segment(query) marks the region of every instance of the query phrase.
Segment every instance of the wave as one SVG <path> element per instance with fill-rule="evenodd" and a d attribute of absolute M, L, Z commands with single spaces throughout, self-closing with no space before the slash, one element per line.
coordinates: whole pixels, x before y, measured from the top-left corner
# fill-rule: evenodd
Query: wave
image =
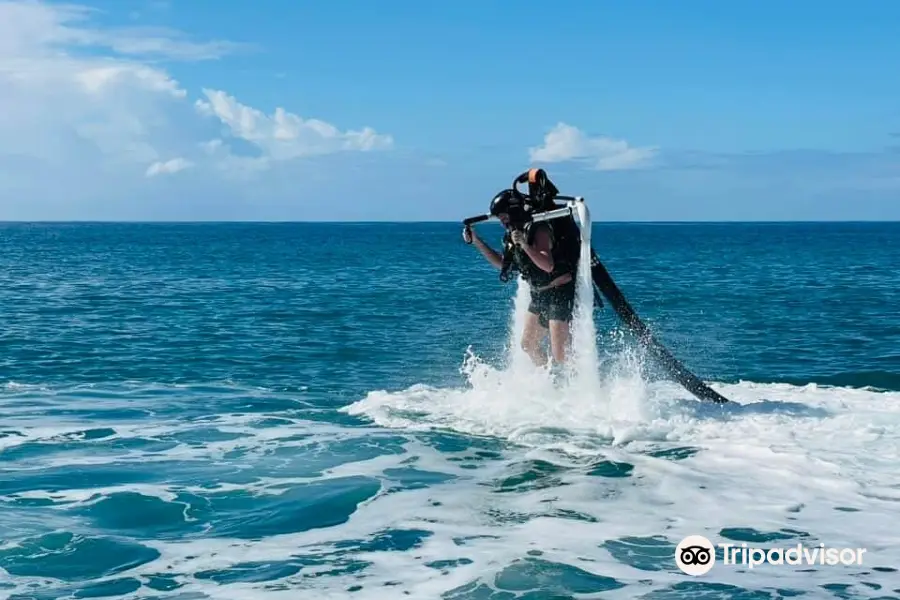
<path fill-rule="evenodd" d="M 535 368 L 518 345 L 528 304 L 528 285 L 521 281 L 512 309 L 507 357 L 494 365 L 469 351 L 460 370 L 466 383 L 458 387 L 439 387 L 420 383 L 399 391 L 375 390 L 341 410 L 350 415 L 366 418 L 383 427 L 413 430 L 448 430 L 471 435 L 496 437 L 524 445 L 565 447 L 570 452 L 591 452 L 600 447 L 635 442 L 719 440 L 747 427 L 746 434 L 763 439 L 772 425 L 814 421 L 824 432 L 843 418 L 880 411 L 878 421 L 887 418 L 893 428 L 900 393 L 874 389 L 808 384 L 740 382 L 711 384 L 712 388 L 734 401 L 722 406 L 699 402 L 674 382 L 646 380 L 644 359 L 638 351 L 623 346 L 601 357 L 596 351 L 596 335 L 590 313 L 579 310 L 574 324 L 577 368 L 561 379 L 548 369 Z"/>

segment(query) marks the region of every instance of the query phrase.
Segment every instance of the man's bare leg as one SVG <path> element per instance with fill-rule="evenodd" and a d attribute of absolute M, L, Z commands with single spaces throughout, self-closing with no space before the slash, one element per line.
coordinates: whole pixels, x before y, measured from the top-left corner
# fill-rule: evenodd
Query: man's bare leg
<path fill-rule="evenodd" d="M 541 347 L 541 342 L 547 334 L 547 329 L 541 326 L 538 315 L 528 312 L 526 318 L 521 344 L 522 349 L 529 355 L 536 366 L 545 366 L 547 362 L 547 358 L 546 354 Z"/>
<path fill-rule="evenodd" d="M 570 325 L 568 321 L 550 320 L 549 325 L 552 355 L 555 363 L 560 364 L 566 362 L 570 339 Z"/>

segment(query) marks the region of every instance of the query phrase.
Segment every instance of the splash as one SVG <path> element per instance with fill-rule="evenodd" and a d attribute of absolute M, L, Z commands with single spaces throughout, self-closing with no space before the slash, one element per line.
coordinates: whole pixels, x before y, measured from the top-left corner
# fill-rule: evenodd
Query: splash
<path fill-rule="evenodd" d="M 344 410 L 351 414 L 365 414 L 381 426 L 418 430 L 447 429 L 469 434 L 501 437 L 519 443 L 541 446 L 566 446 L 568 451 L 578 451 L 642 437 L 659 438 L 669 430 L 661 424 L 656 404 L 650 401 L 654 393 L 641 377 L 641 359 L 629 350 L 618 350 L 601 361 L 594 317 L 594 299 L 590 268 L 590 236 L 584 236 L 577 279 L 577 296 L 572 325 L 572 341 L 568 365 L 560 371 L 535 365 L 521 345 L 530 299 L 530 286 L 520 278 L 510 314 L 506 356 L 495 366 L 469 350 L 460 369 L 466 384 L 458 388 L 440 388 L 422 384 L 397 392 L 376 390 Z"/>
<path fill-rule="evenodd" d="M 600 363 L 597 348 L 597 333 L 594 318 L 594 292 L 591 268 L 591 235 L 589 218 L 587 227 L 583 228 L 579 263 L 576 283 L 577 287 L 575 312 L 572 325 L 572 353 L 569 377 L 574 380 L 579 388 L 599 393 L 600 389 L 599 369 Z M 586 209 L 582 209 L 581 220 L 585 221 Z"/>
<path fill-rule="evenodd" d="M 599 374 L 600 362 L 597 347 L 597 332 L 594 317 L 594 292 L 591 268 L 591 233 L 589 227 L 582 232 L 579 264 L 576 276 L 576 302 L 571 328 L 571 342 L 569 352 L 569 360 L 561 372 L 570 384 L 584 390 L 600 391 L 600 381 Z M 524 332 L 528 306 L 530 301 L 530 285 L 520 276 L 511 316 L 509 332 L 510 336 L 507 346 L 507 367 L 515 375 L 533 369 L 533 364 L 530 358 L 522 348 L 521 341 Z M 581 219 L 588 218 L 586 214 Z"/>
<path fill-rule="evenodd" d="M 530 285 L 519 275 L 517 282 L 517 289 L 510 318 L 509 335 L 507 346 L 507 368 L 513 372 L 524 372 L 532 369 L 532 360 L 522 347 L 521 341 L 524 333 L 528 306 L 530 302 Z"/>

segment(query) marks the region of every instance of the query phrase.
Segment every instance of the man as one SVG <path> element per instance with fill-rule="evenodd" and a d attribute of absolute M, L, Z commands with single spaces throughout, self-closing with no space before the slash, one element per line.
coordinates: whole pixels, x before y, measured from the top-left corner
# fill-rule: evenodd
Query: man
<path fill-rule="evenodd" d="M 501 270 L 501 279 L 509 268 L 515 268 L 529 284 L 531 297 L 521 345 L 537 366 L 547 365 L 548 360 L 540 344 L 549 332 L 552 360 L 558 364 L 565 363 L 569 347 L 571 322 L 575 304 L 577 267 L 580 254 L 580 237 L 577 233 L 577 224 L 571 223 L 572 228 L 559 227 L 559 231 L 568 235 L 557 235 L 550 221 L 534 222 L 527 218 L 510 190 L 505 190 L 494 198 L 491 204 L 491 214 L 497 218 L 506 230 L 502 255 L 492 249 L 468 226 L 463 230 L 464 240 L 473 244 L 492 265 Z"/>

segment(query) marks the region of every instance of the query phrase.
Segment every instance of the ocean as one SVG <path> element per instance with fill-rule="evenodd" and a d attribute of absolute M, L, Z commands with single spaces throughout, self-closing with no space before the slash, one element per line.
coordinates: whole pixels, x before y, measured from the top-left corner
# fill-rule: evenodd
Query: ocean
<path fill-rule="evenodd" d="M 325 599 L 559 600 L 567 598 L 667 599 L 900 598 L 900 482 L 900 223 L 594 224 L 592 245 L 635 309 L 677 358 L 732 402 L 722 406 L 699 401 L 663 376 L 641 353 L 606 305 L 579 322 L 580 375 L 558 382 L 525 364 L 514 338 L 527 305 L 527 288 L 503 282 L 452 223 L 418 224 L 36 224 L 0 223 L 0 598 Z M 742 550 L 733 562 L 720 545 L 711 571 L 694 576 L 678 568 L 679 542 L 693 534 Z M 740 557 L 799 546 L 800 564 L 753 563 Z M 865 549 L 859 564 L 827 564 L 825 549 Z M 477 228 L 496 248 L 501 229 L 488 223 Z"/>

